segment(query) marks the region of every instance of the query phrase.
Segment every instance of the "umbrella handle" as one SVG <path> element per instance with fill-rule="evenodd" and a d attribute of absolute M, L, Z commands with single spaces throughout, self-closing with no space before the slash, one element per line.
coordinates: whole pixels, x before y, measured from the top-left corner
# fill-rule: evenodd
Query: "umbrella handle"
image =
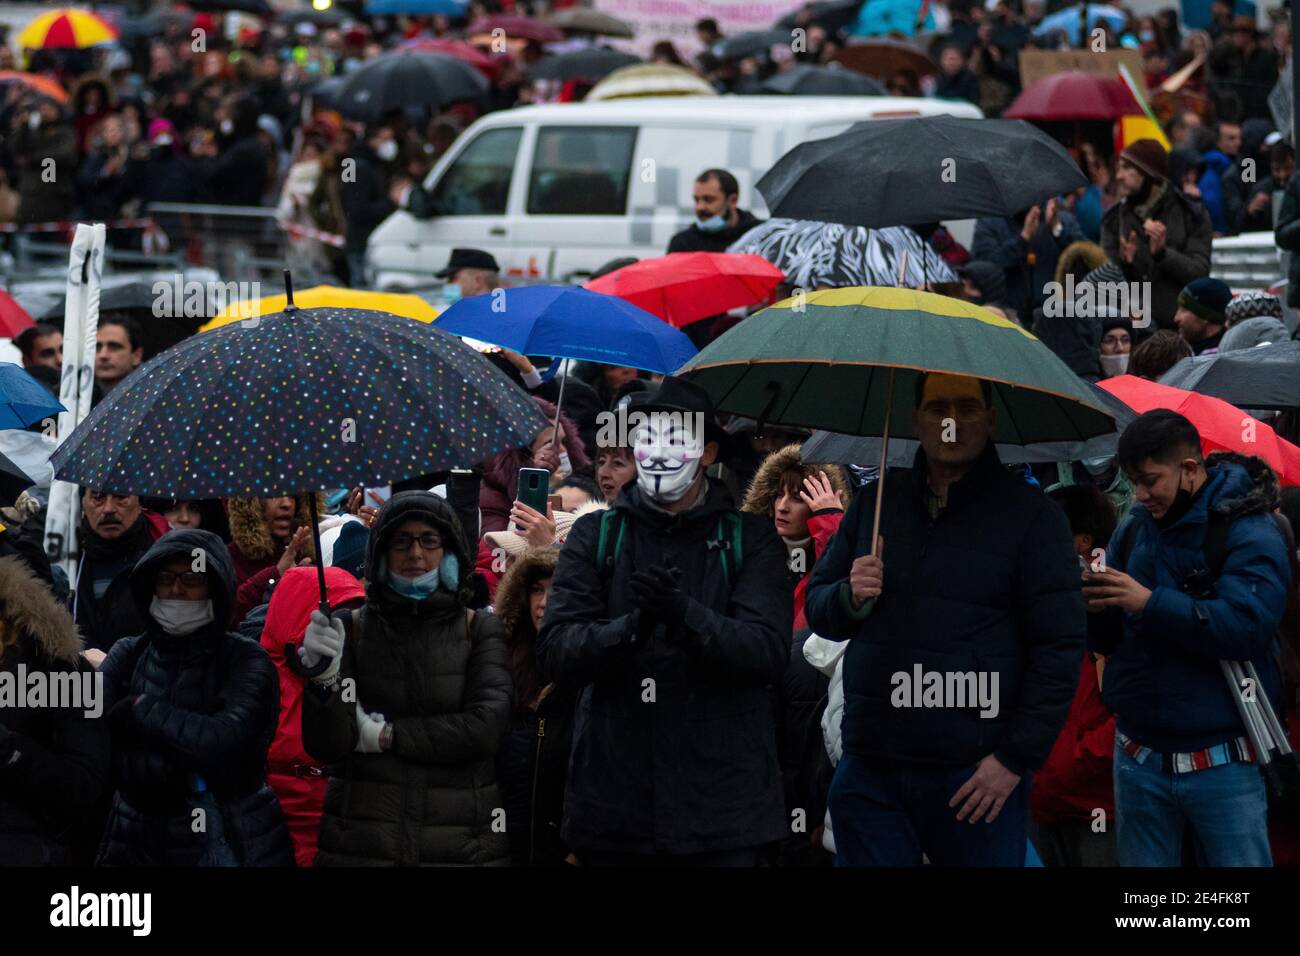
<path fill-rule="evenodd" d="M 319 529 L 319 521 L 317 509 L 317 500 L 315 491 L 308 494 L 311 528 L 315 552 L 315 564 L 317 571 L 319 590 L 319 609 L 327 618 L 330 613 L 330 609 L 327 597 L 323 561 L 323 554 Z"/>
<path fill-rule="evenodd" d="M 878 555 L 880 526 L 891 420 L 895 377 L 895 369 L 890 368 L 889 374 L 885 422 L 882 437 L 874 512 L 872 536 L 870 553 L 874 556 Z"/>

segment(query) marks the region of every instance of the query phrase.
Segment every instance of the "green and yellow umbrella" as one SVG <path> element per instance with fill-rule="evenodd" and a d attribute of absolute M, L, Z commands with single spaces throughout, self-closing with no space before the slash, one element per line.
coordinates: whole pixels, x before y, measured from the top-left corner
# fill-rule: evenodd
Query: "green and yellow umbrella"
<path fill-rule="evenodd" d="M 1052 351 L 1016 323 L 973 304 L 931 293 L 898 288 L 852 287 L 820 291 L 783 300 L 736 325 L 696 355 L 677 373 L 705 387 L 720 410 L 770 423 L 869 436 L 885 435 L 885 419 L 892 407 L 890 434 L 915 438 L 910 414 L 916 380 L 922 372 L 940 372 L 978 377 L 992 382 L 997 417 L 996 442 L 1021 445 L 1050 441 L 1084 440 L 1116 430 L 1112 413 Z"/>
<path fill-rule="evenodd" d="M 783 300 L 736 325 L 696 355 L 677 373 L 703 386 L 720 411 L 746 416 L 764 423 L 882 437 L 881 462 L 886 460 L 889 437 L 916 438 L 911 412 L 918 378 L 927 371 L 971 376 L 990 381 L 997 415 L 994 442 L 1013 445 L 1082 440 L 1116 431 L 1115 415 L 1050 349 L 1016 323 L 974 304 L 931 293 L 898 288 L 852 287 L 826 290 Z M 878 521 L 882 481 L 876 488 Z"/>

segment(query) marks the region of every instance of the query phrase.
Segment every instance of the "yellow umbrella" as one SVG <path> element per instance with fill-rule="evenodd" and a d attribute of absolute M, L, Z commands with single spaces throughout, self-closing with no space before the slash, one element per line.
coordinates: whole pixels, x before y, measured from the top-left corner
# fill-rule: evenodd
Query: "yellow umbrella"
<path fill-rule="evenodd" d="M 322 285 L 294 293 L 294 304 L 300 308 L 334 307 L 364 309 L 387 312 L 428 323 L 433 322 L 439 313 L 434 307 L 415 295 L 360 290 Z M 287 297 L 283 294 L 244 302 L 229 303 L 211 320 L 201 327 L 199 331 L 208 331 L 239 320 L 282 311 L 288 302 Z"/>
<path fill-rule="evenodd" d="M 60 8 L 40 15 L 21 31 L 18 37 L 18 49 L 80 49 L 111 42 L 117 38 L 117 31 L 104 19 L 88 11 L 70 8 Z"/>

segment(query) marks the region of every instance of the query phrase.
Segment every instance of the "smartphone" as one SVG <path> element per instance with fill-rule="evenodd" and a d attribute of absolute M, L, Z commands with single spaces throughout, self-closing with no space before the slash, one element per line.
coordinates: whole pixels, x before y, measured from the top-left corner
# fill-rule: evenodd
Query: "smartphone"
<path fill-rule="evenodd" d="M 546 514 L 549 492 L 550 473 L 545 469 L 524 467 L 519 469 L 516 499 L 544 515 Z"/>

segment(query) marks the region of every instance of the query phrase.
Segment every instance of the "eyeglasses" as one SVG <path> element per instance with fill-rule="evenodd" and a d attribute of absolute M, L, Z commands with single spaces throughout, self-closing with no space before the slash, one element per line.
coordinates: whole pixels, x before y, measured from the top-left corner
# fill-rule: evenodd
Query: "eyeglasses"
<path fill-rule="evenodd" d="M 921 409 L 921 413 L 927 418 L 934 421 L 941 421 L 947 418 L 952 418 L 960 422 L 975 422 L 986 413 L 986 408 L 981 403 L 971 402 L 961 402 L 954 406 L 947 403 L 933 402 L 927 404 Z"/>
<path fill-rule="evenodd" d="M 179 581 L 185 589 L 196 589 L 206 584 L 206 574 L 199 572 L 184 572 L 160 571 L 156 578 L 156 586 L 166 589 L 171 588 Z"/>
<path fill-rule="evenodd" d="M 423 551 L 432 551 L 440 549 L 444 546 L 440 535 L 432 532 L 427 532 L 417 535 L 413 535 L 409 533 L 395 533 L 390 540 L 390 547 L 397 551 L 409 551 L 417 541 Z"/>

